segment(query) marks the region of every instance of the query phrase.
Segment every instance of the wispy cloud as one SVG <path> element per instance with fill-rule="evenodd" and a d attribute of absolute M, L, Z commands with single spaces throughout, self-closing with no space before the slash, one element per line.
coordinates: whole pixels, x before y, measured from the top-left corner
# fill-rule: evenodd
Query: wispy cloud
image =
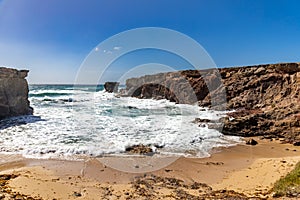
<path fill-rule="evenodd" d="M 103 50 L 103 52 L 108 54 L 112 54 L 112 51 L 108 50 Z"/>
<path fill-rule="evenodd" d="M 115 46 L 113 49 L 117 51 L 121 50 L 123 48 L 120 46 Z"/>
<path fill-rule="evenodd" d="M 113 54 L 114 51 L 118 51 L 122 49 L 122 47 L 120 46 L 117 46 L 113 47 L 113 48 L 109 50 L 105 49 L 104 48 L 103 53 L 109 54 Z M 97 46 L 95 49 L 96 52 L 100 50 Z"/>

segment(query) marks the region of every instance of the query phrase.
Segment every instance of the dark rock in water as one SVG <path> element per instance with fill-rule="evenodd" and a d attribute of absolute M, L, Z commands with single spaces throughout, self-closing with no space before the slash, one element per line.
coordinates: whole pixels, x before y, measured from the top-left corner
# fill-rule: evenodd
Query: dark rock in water
<path fill-rule="evenodd" d="M 59 99 L 63 102 L 73 102 L 73 99 L 71 98 L 67 98 L 69 99 Z"/>
<path fill-rule="evenodd" d="M 126 147 L 125 151 L 130 153 L 139 154 L 149 154 L 153 153 L 153 151 L 150 145 L 149 145 L 137 144 L 139 145 L 134 145 L 127 147 Z"/>
<path fill-rule="evenodd" d="M 104 85 L 105 90 L 110 93 L 114 93 L 113 92 L 115 93 L 119 91 L 118 90 L 119 82 L 106 82 Z"/>
<path fill-rule="evenodd" d="M 200 124 L 197 126 L 204 128 L 206 127 L 206 124 Z"/>
<path fill-rule="evenodd" d="M 43 101 L 47 102 L 54 101 L 52 99 L 46 98 L 44 99 L 43 100 Z"/>
<path fill-rule="evenodd" d="M 189 143 L 193 144 L 196 143 L 200 143 L 204 141 L 204 138 L 200 137 L 194 139 Z"/>
<path fill-rule="evenodd" d="M 196 119 L 192 122 L 197 123 L 208 123 L 212 121 L 213 120 L 208 119 L 194 118 Z"/>
<path fill-rule="evenodd" d="M 128 109 L 139 109 L 136 107 L 132 106 L 128 106 Z"/>
<path fill-rule="evenodd" d="M 212 120 L 208 119 L 194 118 L 196 119 L 191 122 L 194 123 L 198 124 L 199 127 L 208 127 L 210 129 L 214 129 L 220 131 L 222 130 L 223 124 L 221 123 L 223 120 L 223 118 L 219 120 Z"/>
<path fill-rule="evenodd" d="M 222 123 L 211 123 L 207 125 L 208 129 L 214 129 L 220 131 L 222 131 L 223 125 Z"/>
<path fill-rule="evenodd" d="M 33 113 L 33 109 L 29 106 L 28 95 L 29 90 L 28 88 L 28 84 L 25 78 L 29 71 L 27 70 L 19 70 L 8 68 L 0 67 L 0 119 L 13 116 L 25 115 Z"/>
<path fill-rule="evenodd" d="M 257 145 L 258 143 L 256 140 L 252 139 L 248 140 L 246 142 L 247 145 Z"/>
<path fill-rule="evenodd" d="M 153 145 L 154 147 L 158 149 L 160 149 L 164 147 L 164 145 L 154 144 Z"/>

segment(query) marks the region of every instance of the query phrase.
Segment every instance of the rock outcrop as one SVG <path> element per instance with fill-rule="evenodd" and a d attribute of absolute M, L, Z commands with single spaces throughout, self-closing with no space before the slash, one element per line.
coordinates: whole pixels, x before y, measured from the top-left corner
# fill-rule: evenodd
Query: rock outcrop
<path fill-rule="evenodd" d="M 282 137 L 288 142 L 300 141 L 300 64 L 296 63 L 286 63 L 284 64 L 265 65 L 242 68 L 234 68 L 221 71 L 222 77 L 224 77 L 224 84 L 227 90 L 228 109 L 237 109 L 237 112 L 228 114 L 235 119 L 231 121 L 226 118 L 223 129 L 223 133 L 228 134 L 233 134 L 244 136 L 262 136 L 271 138 L 274 137 Z"/>
<path fill-rule="evenodd" d="M 151 147 L 151 145 L 147 145 L 139 144 L 138 145 L 134 145 L 126 147 L 125 151 L 130 153 L 137 154 L 149 154 L 153 153 L 153 151 Z"/>
<path fill-rule="evenodd" d="M 8 117 L 21 115 L 32 114 L 33 110 L 29 105 L 28 96 L 28 84 L 25 78 L 29 71 L 27 70 L 19 70 L 1 67 L 0 68 L 0 119 Z"/>
<path fill-rule="evenodd" d="M 104 87 L 107 92 L 111 93 L 115 92 L 119 92 L 118 91 L 119 82 L 105 82 Z"/>
<path fill-rule="evenodd" d="M 225 118 L 222 132 L 229 135 L 248 136 L 283 137 L 288 142 L 294 142 L 300 140 L 300 63 L 282 63 L 278 64 L 274 64 L 240 67 L 225 68 L 206 70 L 190 70 L 149 75 L 138 78 L 134 78 L 126 80 L 126 94 L 133 97 L 159 99 L 164 98 L 177 103 L 197 103 L 201 106 L 209 107 L 212 109 L 233 110 L 237 111 L 229 114 L 233 119 Z"/>

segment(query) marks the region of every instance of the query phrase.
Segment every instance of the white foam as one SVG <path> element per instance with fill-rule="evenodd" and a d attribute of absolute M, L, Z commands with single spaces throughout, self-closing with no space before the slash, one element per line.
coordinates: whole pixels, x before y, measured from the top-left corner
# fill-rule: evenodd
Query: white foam
<path fill-rule="evenodd" d="M 114 94 L 102 91 L 85 93 L 72 91 L 72 98 L 85 101 L 75 101 L 68 104 L 42 104 L 32 96 L 31 101 L 36 116 L 40 116 L 42 120 L 33 119 L 29 117 L 25 118 L 14 118 L 17 120 L 24 121 L 28 124 L 22 124 L 17 126 L 13 126 L 0 130 L 0 152 L 5 152 L 20 153 L 28 157 L 62 157 L 78 155 L 89 155 L 96 156 L 106 154 L 119 154 L 124 152 L 126 146 L 140 143 L 145 144 L 158 144 L 165 147 L 159 150 L 161 154 L 176 154 L 190 156 L 190 151 L 195 151 L 197 156 L 202 157 L 208 156 L 210 151 L 213 147 L 224 146 L 229 146 L 239 142 L 239 138 L 235 137 L 226 137 L 216 130 L 201 127 L 191 122 L 197 117 L 211 119 L 217 119 L 223 116 L 225 112 L 209 111 L 211 110 L 200 111 L 199 107 L 194 105 L 180 105 L 164 100 L 139 99 L 126 97 L 116 98 Z M 58 93 L 70 92 L 71 95 L 71 90 L 59 90 Z"/>

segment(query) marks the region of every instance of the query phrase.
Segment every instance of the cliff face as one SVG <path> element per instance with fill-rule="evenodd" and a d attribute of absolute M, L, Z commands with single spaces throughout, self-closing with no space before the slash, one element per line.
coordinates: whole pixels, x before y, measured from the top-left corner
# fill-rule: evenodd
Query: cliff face
<path fill-rule="evenodd" d="M 28 84 L 25 78 L 28 74 L 28 70 L 20 70 L 20 71 L 13 69 L 0 67 L 0 119 L 7 117 L 21 115 L 32 114 L 33 110 L 29 105 L 28 96 Z"/>
<path fill-rule="evenodd" d="M 223 129 L 223 133 L 230 134 L 233 132 L 238 135 L 249 136 L 262 135 L 266 137 L 272 137 L 276 136 L 285 138 L 287 142 L 293 142 L 296 140 L 300 140 L 300 64 L 296 63 L 289 63 L 285 64 L 266 65 L 243 68 L 223 69 L 224 83 L 227 89 L 228 107 L 236 109 L 241 108 L 238 112 L 230 114 L 236 119 L 232 121 L 226 120 Z"/>
<path fill-rule="evenodd" d="M 222 131 L 225 134 L 244 136 L 256 136 L 260 135 L 272 137 L 283 137 L 289 141 L 300 140 L 300 63 L 283 63 L 281 64 L 273 64 L 243 67 L 225 68 L 217 70 L 191 70 L 144 76 L 139 78 L 133 78 L 126 81 L 126 89 L 127 95 L 140 98 L 153 98 L 157 99 L 164 98 L 179 103 L 193 103 L 197 102 L 201 106 L 207 106 L 213 109 L 234 109 L 238 111 L 230 114 L 235 120 L 225 119 Z"/>

